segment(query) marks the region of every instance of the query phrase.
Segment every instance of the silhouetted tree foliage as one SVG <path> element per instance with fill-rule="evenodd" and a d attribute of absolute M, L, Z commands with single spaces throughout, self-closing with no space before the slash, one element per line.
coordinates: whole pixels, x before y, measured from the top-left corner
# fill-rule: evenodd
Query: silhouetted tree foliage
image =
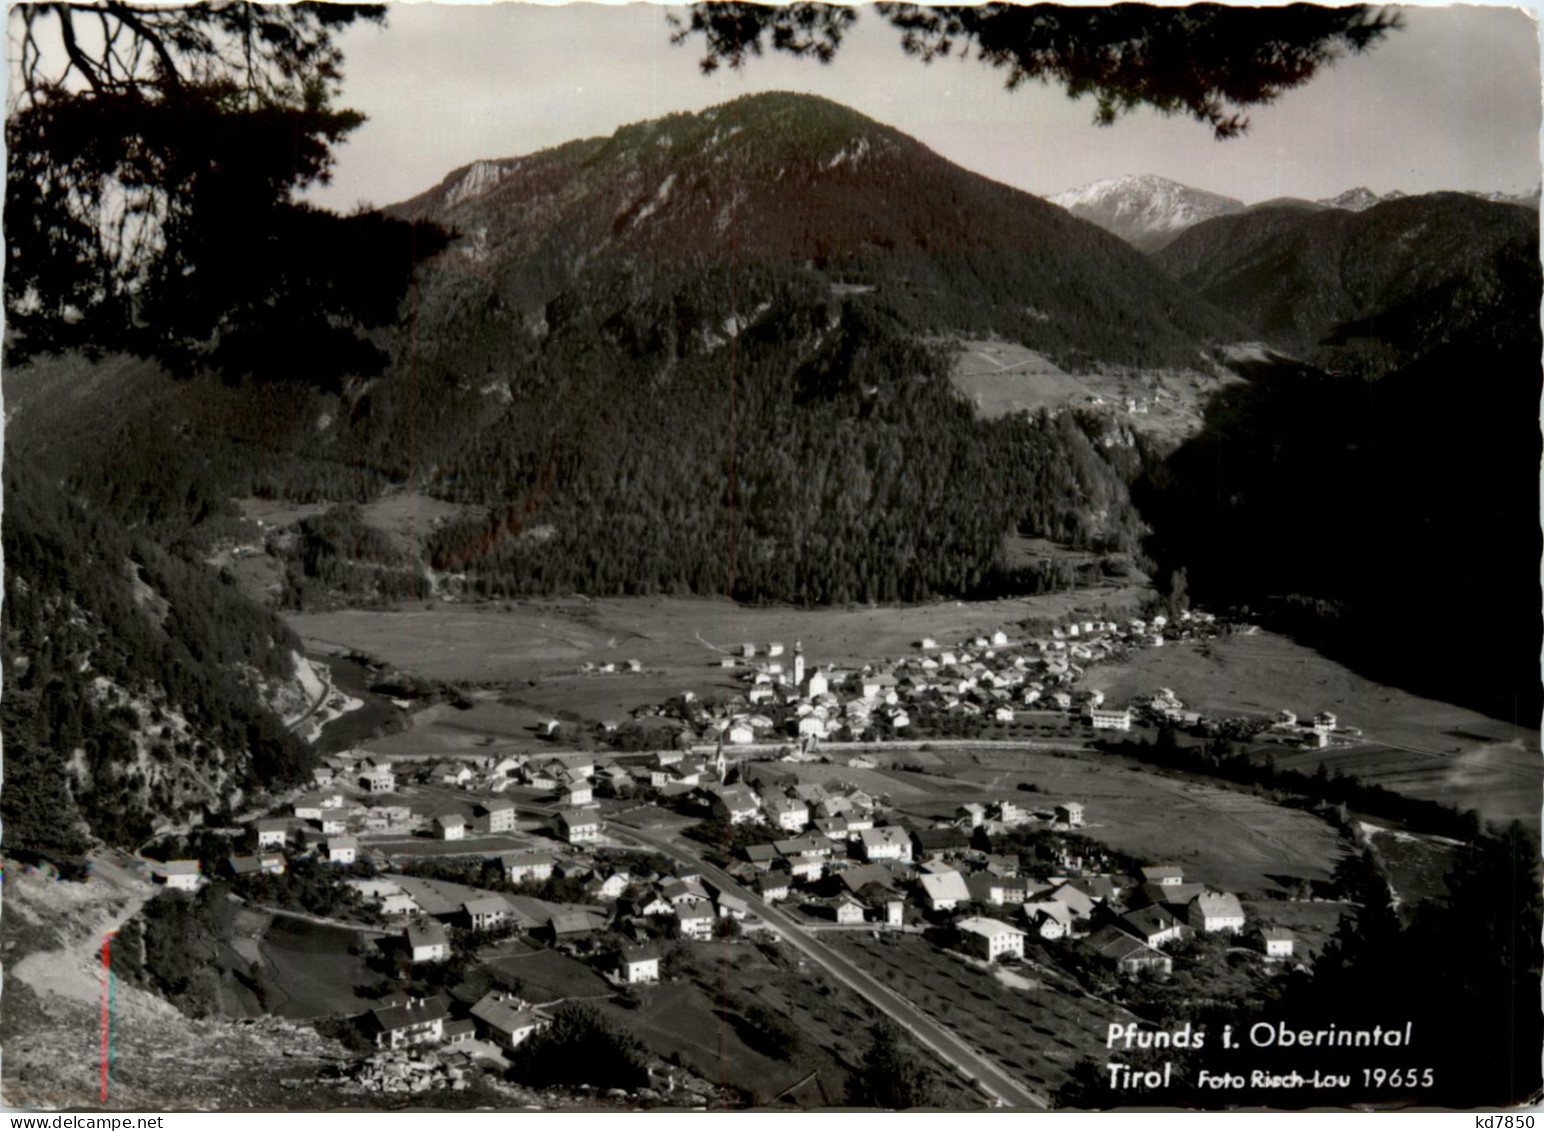
<path fill-rule="evenodd" d="M 1175 9 L 1132 3 L 1082 8 L 1051 4 L 956 6 L 878 3 L 876 14 L 900 32 L 904 52 L 925 62 L 957 54 L 1005 72 L 1009 91 L 1033 80 L 1062 86 L 1071 98 L 1094 96 L 1096 123 L 1107 126 L 1127 112 L 1146 105 L 1166 115 L 1184 114 L 1210 126 L 1218 139 L 1233 138 L 1248 128 L 1243 109 L 1269 104 L 1344 55 L 1366 51 L 1400 25 L 1398 13 L 1361 4 L 1337 9 L 1297 3 L 1277 8 L 1245 8 L 1203 3 Z M 670 16 L 676 44 L 700 35 L 706 48 L 701 66 L 708 74 L 726 64 L 737 70 L 766 48 L 831 63 L 859 15 L 854 8 L 808 2 L 785 4 L 693 3 L 688 21 Z"/>
<path fill-rule="evenodd" d="M 934 1069 L 910 1047 L 900 1029 L 888 1020 L 874 1023 L 869 1032 L 870 1042 L 859 1071 L 849 1081 L 853 1092 L 849 1099 L 855 1106 L 870 1106 L 901 1110 L 941 1105 L 943 1101 L 942 1083 Z"/>
<path fill-rule="evenodd" d="M 559 1006 L 552 1016 L 552 1022 L 523 1043 L 509 1073 L 517 1081 L 539 1086 L 554 1086 L 586 1084 L 598 1087 L 638 1088 L 648 1081 L 646 1053 L 639 1039 L 589 1004 L 570 1002 Z"/>
<path fill-rule="evenodd" d="M 443 247 L 445 237 L 433 225 L 405 223 L 373 212 L 345 218 L 294 201 L 294 191 L 329 179 L 333 147 L 364 120 L 361 114 L 333 107 L 343 57 L 332 36 L 359 20 L 382 22 L 384 7 L 340 4 L 265 5 L 235 2 L 163 7 L 105 1 L 24 5 L 11 11 L 18 99 L 7 120 L 7 311 L 9 361 L 80 347 L 153 357 L 178 374 L 210 366 L 230 376 L 306 376 L 320 384 L 382 369 L 386 357 L 360 330 L 393 321 L 416 260 Z"/>
<path fill-rule="evenodd" d="M 1539 334 L 1536 313 L 1504 345 L 1486 340 L 1498 327 L 1461 338 L 1376 381 L 1332 376 L 1296 365 L 1250 367 L 1249 381 L 1220 392 L 1207 408 L 1205 428 L 1134 484 L 1133 495 L 1155 530 L 1145 548 L 1165 568 L 1184 567 L 1192 599 L 1213 608 L 1248 607 L 1252 617 L 1355 665 L 1373 678 L 1480 709 L 1508 721 L 1537 715 L 1541 700 L 1537 669 L 1544 628 L 1537 564 L 1544 546 L 1539 533 Z M 1351 554 L 1332 550 L 1351 542 L 1368 552 Z M 1474 532 L 1467 543 L 1451 542 L 1458 530 Z"/>

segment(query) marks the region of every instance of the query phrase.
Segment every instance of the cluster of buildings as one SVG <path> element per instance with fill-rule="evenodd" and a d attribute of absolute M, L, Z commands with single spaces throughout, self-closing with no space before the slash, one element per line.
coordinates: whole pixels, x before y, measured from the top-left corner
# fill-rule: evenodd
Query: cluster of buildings
<path fill-rule="evenodd" d="M 1022 711 L 1076 713 L 1095 729 L 1129 729 L 1133 719 L 1130 710 L 1105 706 L 1101 692 L 1075 690 L 1088 665 L 1123 657 L 1131 648 L 1160 646 L 1166 641 L 1212 634 L 1216 621 L 1211 614 L 1185 611 L 1172 620 L 1163 615 L 1125 621 L 1087 620 L 1056 626 L 1048 634 L 1014 640 L 1002 629 L 949 648 L 923 638 L 915 655 L 850 669 L 808 666 L 800 643 L 786 659 L 782 644 L 744 644 L 739 656 L 723 655 L 720 666 L 737 671 L 746 685 L 741 693 L 715 711 L 699 710 L 691 720 L 731 745 L 828 740 L 855 740 L 867 735 L 903 737 L 937 715 L 959 715 L 1012 724 Z"/>
<path fill-rule="evenodd" d="M 1336 715 L 1328 711 L 1322 711 L 1303 721 L 1292 710 L 1284 709 L 1279 711 L 1270 728 L 1270 737 L 1309 749 L 1322 749 L 1328 747 L 1333 736 L 1340 733 L 1354 738 L 1360 736 L 1361 731 L 1350 727 L 1342 729 Z"/>
<path fill-rule="evenodd" d="M 581 751 L 491 752 L 475 758 L 403 759 L 352 751 L 330 757 L 288 812 L 253 822 L 254 851 L 225 862 L 232 875 L 284 872 L 287 855 L 303 852 L 330 863 L 351 864 L 376 840 L 409 837 L 448 842 L 496 838 L 465 849 L 495 861 L 514 891 L 482 889 L 402 874 L 350 875 L 346 882 L 394 922 L 410 965 L 450 960 L 458 933 L 507 929 L 604 956 L 604 975 L 620 986 L 660 980 L 659 937 L 708 940 L 757 923 L 744 891 L 768 903 L 788 903 L 812 926 L 912 930 L 921 923 L 952 928 L 961 948 L 988 962 L 1023 956 L 1025 939 L 1071 940 L 1123 974 L 1172 969 L 1166 947 L 1189 934 L 1243 931 L 1246 916 L 1236 895 L 1187 882 L 1178 865 L 1151 865 L 1136 878 L 1116 874 L 1107 855 L 1080 836 L 1039 839 L 1050 856 L 1025 869 L 1018 855 L 983 851 L 983 842 L 1020 829 L 1068 834 L 1086 826 L 1083 804 L 1021 793 L 961 803 L 950 816 L 929 820 L 899 816 L 888 799 L 826 770 L 794 765 L 820 743 L 878 733 L 898 738 L 943 715 L 1012 723 L 1022 711 L 1076 713 L 1095 730 L 1126 730 L 1136 722 L 1190 723 L 1198 719 L 1168 688 L 1129 706 L 1111 707 L 1098 690 L 1077 689 L 1088 665 L 1214 630 L 1214 617 L 1186 612 L 1173 619 L 1081 620 L 1016 640 L 1001 630 L 948 647 L 926 638 L 905 658 L 847 669 L 808 666 L 802 646 L 748 644 L 719 662 L 743 678 L 744 690 L 725 703 L 704 704 L 685 694 L 672 705 L 690 736 L 703 735 L 714 746 L 596 755 Z M 607 849 L 600 800 L 627 797 L 722 821 L 737 847 L 727 869 L 738 885 L 726 891 L 690 867 Z M 441 998 L 388 1000 L 370 1015 L 376 1042 L 383 1048 L 481 1039 L 511 1051 L 546 1024 L 540 1010 L 501 989 L 468 1006 Z M 170 861 L 157 871 L 166 885 L 191 891 L 202 881 L 198 861 Z M 1276 729 L 1328 735 L 1338 722 L 1326 712 L 1305 725 L 1284 711 Z M 1264 947 L 1272 958 L 1292 957 L 1291 934 L 1267 930 Z M 534 885 L 566 880 L 562 904 L 537 898 Z M 761 745 L 778 747 L 777 760 L 750 760 Z M 848 766 L 870 765 L 857 751 Z M 803 751 L 786 756 L 790 739 Z"/>
<path fill-rule="evenodd" d="M 863 813 L 860 827 L 824 829 L 808 825 L 795 837 L 745 845 L 730 872 L 768 901 L 794 900 L 806 914 L 827 917 L 839 925 L 901 927 L 921 916 L 935 925 L 952 924 L 963 948 L 987 960 L 1022 957 L 1025 938 L 1077 940 L 1120 973 L 1172 970 L 1164 945 L 1195 932 L 1240 932 L 1246 922 L 1237 896 L 1185 881 L 1181 868 L 1169 864 L 1144 868 L 1140 881 L 1113 873 L 1098 850 L 1067 847 L 1063 838 L 1045 877 L 1026 874 L 1017 855 L 982 852 L 973 836 L 978 829 L 993 837 L 1007 830 L 1031 827 L 1066 833 L 1085 826 L 1084 805 L 1071 800 L 1030 810 L 1011 797 L 992 802 L 961 804 L 953 820 L 925 826 L 909 822 L 887 823 L 877 809 Z M 1267 955 L 1290 957 L 1292 937 L 1284 932 L 1267 932 Z"/>

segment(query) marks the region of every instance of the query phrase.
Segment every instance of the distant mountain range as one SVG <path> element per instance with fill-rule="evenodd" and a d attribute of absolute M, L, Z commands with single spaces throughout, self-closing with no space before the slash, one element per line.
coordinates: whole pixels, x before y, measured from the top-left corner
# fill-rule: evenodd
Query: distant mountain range
<path fill-rule="evenodd" d="M 1298 198 L 1282 197 L 1252 205 L 1151 174 L 1137 174 L 1102 180 L 1044 198 L 1121 237 L 1138 249 L 1150 253 L 1163 249 L 1189 228 L 1216 217 L 1269 208 L 1361 212 L 1377 204 L 1403 199 L 1409 194 L 1396 190 L 1380 195 L 1365 187 L 1354 187 L 1335 196 L 1314 201 Z M 1540 189 L 1536 186 L 1531 193 L 1512 195 L 1493 192 L 1466 191 L 1461 194 L 1489 201 L 1539 207 Z"/>

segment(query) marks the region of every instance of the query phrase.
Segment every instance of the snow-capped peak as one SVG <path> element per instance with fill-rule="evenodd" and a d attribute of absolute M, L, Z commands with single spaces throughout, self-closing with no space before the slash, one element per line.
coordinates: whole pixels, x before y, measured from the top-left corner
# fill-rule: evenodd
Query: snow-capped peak
<path fill-rule="evenodd" d="M 1235 199 L 1193 188 L 1157 175 L 1140 173 L 1099 181 L 1047 197 L 1049 201 L 1116 234 L 1142 250 L 1154 251 L 1170 242 L 1186 229 L 1206 220 L 1244 210 L 1243 203 Z"/>

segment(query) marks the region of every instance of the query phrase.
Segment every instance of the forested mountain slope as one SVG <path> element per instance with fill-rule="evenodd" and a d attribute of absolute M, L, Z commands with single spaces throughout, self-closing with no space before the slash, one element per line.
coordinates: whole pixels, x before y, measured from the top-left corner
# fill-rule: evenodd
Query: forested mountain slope
<path fill-rule="evenodd" d="M 1465 341 L 1501 347 L 1537 328 L 1539 283 L 1538 214 L 1519 205 L 1489 202 L 1466 194 L 1443 193 L 1386 200 L 1361 210 L 1272 208 L 1217 218 L 1191 228 L 1154 257 L 1175 278 L 1246 323 L 1256 335 L 1321 367 L 1375 376 L 1409 364 L 1444 346 Z"/>
<path fill-rule="evenodd" d="M 300 644 L 271 613 L 252 607 L 210 570 L 137 536 L 103 508 L 79 505 L 15 453 L 8 453 L 4 468 L 5 587 L 3 613 L 5 784 L 1 797 L 7 851 L 56 858 L 81 852 L 93 835 L 116 844 L 135 845 L 157 826 L 223 810 L 256 786 L 297 782 L 311 766 L 309 748 L 285 729 L 271 707 L 305 705 L 294 667 Z"/>

